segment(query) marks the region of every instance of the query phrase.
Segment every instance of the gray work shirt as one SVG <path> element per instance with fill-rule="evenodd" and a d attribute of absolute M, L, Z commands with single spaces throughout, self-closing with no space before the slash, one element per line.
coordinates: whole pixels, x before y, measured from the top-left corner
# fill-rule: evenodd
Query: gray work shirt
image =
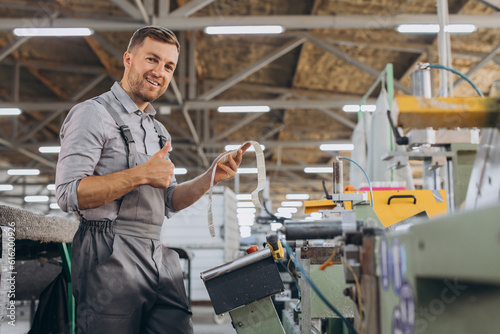
<path fill-rule="evenodd" d="M 60 132 L 61 146 L 56 172 L 56 195 L 58 204 L 64 212 L 77 212 L 84 218 L 88 220 L 102 220 L 107 219 L 114 220 L 117 216 L 120 204 L 121 198 L 94 209 L 80 210 L 77 198 L 77 190 L 80 180 L 88 176 L 106 175 L 123 170 L 128 168 L 126 145 L 118 126 L 114 120 L 101 104 L 94 100 L 88 100 L 74 106 L 70 111 L 63 124 Z M 153 155 L 160 149 L 159 138 L 154 127 L 154 116 L 156 112 L 149 103 L 143 113 L 116 81 L 110 91 L 101 95 L 116 111 L 131 130 L 136 146 L 137 152 Z M 168 218 L 175 213 L 172 202 L 172 196 L 177 183 L 173 176 L 169 187 L 165 189 L 165 214 Z M 164 126 L 160 124 L 164 136 L 170 141 L 171 138 Z"/>

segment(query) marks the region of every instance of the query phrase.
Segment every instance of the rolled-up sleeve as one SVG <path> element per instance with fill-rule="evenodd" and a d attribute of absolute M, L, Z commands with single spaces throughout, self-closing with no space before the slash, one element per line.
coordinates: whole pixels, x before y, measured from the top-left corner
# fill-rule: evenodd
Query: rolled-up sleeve
<path fill-rule="evenodd" d="M 96 109 L 95 102 L 91 101 L 87 101 L 77 105 L 70 111 L 61 128 L 60 136 L 61 144 L 61 149 L 56 170 L 56 196 L 59 207 L 66 212 L 80 212 L 77 196 L 77 189 L 80 181 L 85 177 L 94 175 L 95 168 L 101 155 L 102 149 L 106 141 L 102 117 Z"/>
<path fill-rule="evenodd" d="M 165 217 L 170 218 L 176 214 L 178 212 L 174 209 L 172 197 L 173 199 L 173 193 L 178 184 L 176 180 L 175 175 L 173 175 L 171 181 L 169 185 L 165 190 Z M 167 139 L 171 144 L 171 139 L 170 135 L 167 130 L 163 127 L 164 134 L 167 138 Z M 172 145 L 170 151 L 170 153 L 173 149 Z M 171 161 L 169 157 L 168 159 L 170 161 Z"/>
<path fill-rule="evenodd" d="M 171 181 L 169 186 L 165 190 L 165 215 L 167 218 L 171 218 L 175 213 L 177 213 L 174 208 L 172 199 L 173 193 L 177 185 L 178 185 L 176 179 L 175 181 L 175 177 L 173 177 Z"/>

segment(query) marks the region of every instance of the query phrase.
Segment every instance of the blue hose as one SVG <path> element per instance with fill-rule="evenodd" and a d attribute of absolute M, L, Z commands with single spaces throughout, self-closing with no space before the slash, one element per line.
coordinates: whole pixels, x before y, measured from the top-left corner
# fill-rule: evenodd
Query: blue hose
<path fill-rule="evenodd" d="M 453 73 L 458 75 L 465 80 L 473 87 L 480 97 L 484 97 L 483 93 L 479 90 L 477 86 L 465 75 L 458 71 L 452 68 L 447 67 L 442 65 L 436 64 L 429 64 L 428 68 L 435 68 L 447 70 Z"/>
<path fill-rule="evenodd" d="M 295 264 L 296 268 L 298 268 L 308 283 L 315 292 L 326 305 L 342 320 L 350 331 L 354 334 L 358 334 L 351 323 L 331 304 L 312 281 L 305 271 L 302 266 L 293 253 L 285 239 L 279 231 L 279 236 L 281 241 L 287 252 L 292 259 Z"/>
<path fill-rule="evenodd" d="M 347 160 L 353 163 L 361 169 L 361 170 L 364 174 L 367 180 L 369 188 L 371 198 L 370 199 L 371 207 L 373 207 L 373 193 L 371 183 L 369 178 L 366 172 L 365 171 L 358 163 L 351 159 L 346 157 L 341 156 L 338 158 Z"/>

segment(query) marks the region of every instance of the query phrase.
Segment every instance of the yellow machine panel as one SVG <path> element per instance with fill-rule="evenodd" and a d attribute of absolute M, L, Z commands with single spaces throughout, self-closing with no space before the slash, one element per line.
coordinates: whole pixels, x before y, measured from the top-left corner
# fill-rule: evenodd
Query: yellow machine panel
<path fill-rule="evenodd" d="M 446 190 L 435 191 L 429 190 L 411 190 L 385 191 L 373 191 L 374 201 L 374 210 L 380 220 L 385 227 L 388 227 L 425 211 L 428 217 L 434 217 L 447 214 Z M 316 212 L 322 210 L 331 210 L 337 205 L 330 200 L 317 200 L 315 201 L 305 201 L 304 204 L 305 213 Z M 351 202 L 344 202 L 345 209 L 351 209 Z"/>
<path fill-rule="evenodd" d="M 384 226 L 388 227 L 403 220 L 413 216 L 423 211 L 430 217 L 447 214 L 446 190 L 435 191 L 429 190 L 402 190 L 400 191 L 374 191 L 374 210 Z"/>
<path fill-rule="evenodd" d="M 467 97 L 443 97 L 427 98 L 411 96 L 398 96 L 396 100 L 399 108 L 398 125 L 404 128 L 425 128 L 429 127 L 438 128 L 450 128 L 490 127 L 496 124 L 500 110 L 500 102 L 495 98 Z"/>
<path fill-rule="evenodd" d="M 305 213 L 318 212 L 316 211 L 325 210 L 330 210 L 334 208 L 335 208 L 336 204 L 330 200 L 315 200 L 313 201 L 305 201 L 304 203 L 304 207 Z"/>

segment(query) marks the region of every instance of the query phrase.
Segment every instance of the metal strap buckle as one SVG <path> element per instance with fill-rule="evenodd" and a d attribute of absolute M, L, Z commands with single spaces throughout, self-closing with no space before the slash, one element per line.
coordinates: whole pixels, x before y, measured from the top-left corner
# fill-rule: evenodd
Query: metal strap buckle
<path fill-rule="evenodd" d="M 129 143 L 134 143 L 134 141 L 131 132 L 130 128 L 126 125 L 122 125 L 121 127 L 120 125 L 120 129 L 125 140 L 128 146 Z"/>

